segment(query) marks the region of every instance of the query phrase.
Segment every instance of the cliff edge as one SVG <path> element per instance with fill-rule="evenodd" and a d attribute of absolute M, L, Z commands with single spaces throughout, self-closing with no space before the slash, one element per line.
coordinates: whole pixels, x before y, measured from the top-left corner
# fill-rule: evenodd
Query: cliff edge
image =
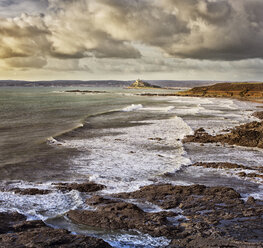
<path fill-rule="evenodd" d="M 239 99 L 250 100 L 263 100 L 263 83 L 220 83 L 210 86 L 196 87 L 186 91 L 180 92 L 179 92 L 175 95 L 183 96 L 187 96 L 208 97 L 226 97 Z"/>

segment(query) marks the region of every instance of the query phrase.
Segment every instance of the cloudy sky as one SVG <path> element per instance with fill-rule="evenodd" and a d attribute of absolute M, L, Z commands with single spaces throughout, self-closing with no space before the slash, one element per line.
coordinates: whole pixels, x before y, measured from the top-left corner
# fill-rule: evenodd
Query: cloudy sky
<path fill-rule="evenodd" d="M 22 0 L 0 0 L 0 79 L 46 80 L 57 79 L 79 79 L 83 80 L 102 79 L 135 79 L 139 77 L 144 79 L 201 80 L 230 80 L 234 81 L 257 80 L 263 80 L 263 0 L 257 0 Z"/>

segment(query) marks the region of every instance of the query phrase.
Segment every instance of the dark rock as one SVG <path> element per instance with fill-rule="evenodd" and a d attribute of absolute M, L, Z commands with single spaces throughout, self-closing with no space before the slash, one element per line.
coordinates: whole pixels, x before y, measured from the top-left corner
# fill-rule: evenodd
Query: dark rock
<path fill-rule="evenodd" d="M 26 220 L 26 218 L 25 216 L 15 212 L 16 213 L 9 213 L 3 212 L 1 213 L 0 214 L 0 234 L 8 232 L 13 230 L 13 225 L 25 220 Z"/>
<path fill-rule="evenodd" d="M 256 200 L 251 196 L 249 197 L 248 198 L 246 203 L 252 205 L 256 203 Z"/>
<path fill-rule="evenodd" d="M 220 134 L 213 136 L 202 130 L 200 131 L 199 129 L 195 131 L 194 135 L 190 135 L 185 137 L 183 140 L 184 143 L 190 142 L 203 143 L 216 143 L 218 142 L 222 144 L 236 145 L 241 146 L 252 147 L 256 147 L 263 148 L 263 122 L 252 122 L 250 123 L 238 126 L 233 129 L 228 133 L 224 134 Z"/>
<path fill-rule="evenodd" d="M 130 203 L 122 202 L 116 202 L 103 205 L 97 207 L 96 211 L 78 210 L 72 210 L 67 213 L 67 216 L 73 221 L 80 224 L 84 224 L 89 226 L 96 227 L 104 228 L 112 230 L 123 229 L 125 230 L 136 229 L 140 230 L 141 232 L 148 233 L 154 236 L 169 236 L 173 235 L 177 232 L 177 228 L 168 221 L 166 217 L 176 216 L 176 214 L 171 212 L 147 213 L 135 205 Z"/>
<path fill-rule="evenodd" d="M 208 168 L 221 169 L 247 169 L 249 170 L 254 168 L 237 164 L 225 162 L 213 162 L 209 163 L 203 162 L 198 162 L 194 164 L 192 164 L 192 166 Z"/>
<path fill-rule="evenodd" d="M 87 199 L 86 202 L 89 206 L 90 205 L 94 206 L 104 204 L 115 203 L 119 202 L 119 201 L 112 199 L 108 199 L 101 196 L 96 195 L 92 197 Z"/>
<path fill-rule="evenodd" d="M 149 138 L 149 140 L 158 141 L 162 141 L 163 139 L 159 137 L 155 137 L 157 138 Z"/>
<path fill-rule="evenodd" d="M 94 93 L 92 94 L 97 93 L 95 94 L 102 93 L 109 93 L 105 91 L 96 91 L 82 90 L 68 90 L 64 92 L 69 93 L 83 93 L 81 94 L 90 93 Z"/>
<path fill-rule="evenodd" d="M 33 247 L 40 248 L 44 247 L 65 248 L 106 248 L 111 246 L 102 240 L 96 238 L 77 235 L 71 235 L 68 231 L 64 230 L 54 229 L 47 227 L 39 227 L 41 228 L 36 228 L 25 231 L 6 234 L 0 235 L 0 246 L 7 248 Z"/>
<path fill-rule="evenodd" d="M 28 247 L 41 248 L 45 247 L 64 248 L 103 248 L 112 247 L 108 244 L 100 239 L 78 235 L 71 235 L 68 231 L 60 229 L 53 229 L 47 226 L 41 221 L 25 221 L 26 217 L 17 213 L 0 213 L 0 222 L 1 224 L 0 228 L 1 232 L 0 237 L 0 247 L 7 248 L 17 248 Z"/>
<path fill-rule="evenodd" d="M 207 187 L 203 185 L 181 186 L 174 186 L 170 184 L 163 184 L 159 185 L 154 185 L 146 186 L 137 191 L 130 193 L 120 193 L 115 196 L 125 198 L 144 199 L 147 201 L 151 202 L 162 207 L 166 209 L 174 208 L 179 206 L 182 201 L 187 201 L 188 197 L 197 196 L 205 197 L 212 196 L 216 202 L 221 202 L 225 200 L 233 201 L 234 200 L 239 200 L 240 196 L 236 191 L 231 188 L 225 187 Z"/>
<path fill-rule="evenodd" d="M 251 206 L 252 199 L 246 203 L 241 199 L 240 194 L 231 188 L 221 186 L 217 187 L 207 187 L 202 185 L 182 186 L 175 186 L 168 184 L 162 185 L 152 185 L 144 187 L 137 191 L 129 193 L 123 193 L 114 195 L 118 197 L 137 199 L 148 201 L 168 209 L 178 207 L 182 209 L 182 213 L 188 220 L 177 225 L 177 233 L 173 233 L 173 241 L 170 247 L 210 247 L 204 243 L 211 241 L 211 247 L 263 247 L 263 221 L 262 217 L 263 211 L 263 205 L 256 202 Z M 252 241 L 257 243 L 254 244 L 246 241 Z"/>
<path fill-rule="evenodd" d="M 49 190 L 45 190 L 34 188 L 20 189 L 22 188 L 13 188 L 12 191 L 18 194 L 25 195 L 43 195 L 51 193 L 51 191 Z"/>
<path fill-rule="evenodd" d="M 263 111 L 259 111 L 254 113 L 251 115 L 261 120 L 263 120 Z"/>
<path fill-rule="evenodd" d="M 92 182 L 88 182 L 86 183 L 79 184 L 77 183 L 61 183 L 55 184 L 58 189 L 62 191 L 67 191 L 76 190 L 82 192 L 94 192 L 99 191 L 105 188 L 105 186 L 100 184 L 97 184 Z"/>

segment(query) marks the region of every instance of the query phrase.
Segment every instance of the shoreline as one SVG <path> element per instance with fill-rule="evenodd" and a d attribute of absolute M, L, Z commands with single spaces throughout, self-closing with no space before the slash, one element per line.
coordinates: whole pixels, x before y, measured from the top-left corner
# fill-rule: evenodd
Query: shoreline
<path fill-rule="evenodd" d="M 161 246 L 170 248 L 185 247 L 216 247 L 220 246 L 243 247 L 263 247 L 263 232 L 262 227 L 263 201 L 251 197 L 244 199 L 235 189 L 224 186 L 216 186 L 212 187 L 196 184 L 189 186 L 178 186 L 167 184 L 153 184 L 142 188 L 134 192 L 114 194 L 105 194 L 101 195 L 100 190 L 106 186 L 100 185 L 96 186 L 90 182 L 86 186 L 74 184 L 60 184 L 56 190 L 68 192 L 74 190 L 80 192 L 85 192 L 89 194 L 85 201 L 86 207 L 93 206 L 97 210 L 71 210 L 65 214 L 65 218 L 68 218 L 78 225 L 84 224 L 94 228 L 101 228 L 106 231 L 121 231 L 135 229 L 140 231 L 153 237 L 166 237 L 171 243 L 167 246 Z M 52 236 L 54 231 L 46 230 L 41 222 L 24 222 L 19 229 L 12 227 L 12 234 L 2 233 L 0 236 L 0 242 L 11 242 L 12 247 L 14 247 L 15 242 L 28 242 L 26 234 L 32 233 L 39 236 L 39 230 L 44 238 L 46 231 Z M 248 169 L 239 165 L 223 165 L 219 163 L 218 165 L 206 163 L 203 164 L 199 163 L 192 164 L 189 166 L 202 167 L 208 169 L 234 170 L 239 168 Z M 29 189 L 25 190 L 14 187 L 14 194 L 27 195 L 45 195 L 50 193 L 50 191 L 44 190 Z M 85 240 L 85 237 L 73 236 L 70 238 L 67 233 L 59 229 L 56 234 L 58 239 L 66 240 L 74 244 L 71 238 L 79 240 L 78 242 L 92 242 Z M 254 176 L 248 173 L 239 177 L 244 180 L 252 178 Z M 17 237 L 16 241 L 10 239 L 12 235 Z M 99 247 L 111 247 L 104 243 Z M 74 247 L 79 247 L 79 243 L 76 243 Z M 3 243 L 8 247 L 9 243 Z M 23 241 L 20 237 L 25 237 Z M 62 232 L 62 236 L 58 235 Z M 98 240 L 95 242 L 102 242 Z M 92 247 L 98 247 L 94 245 Z"/>

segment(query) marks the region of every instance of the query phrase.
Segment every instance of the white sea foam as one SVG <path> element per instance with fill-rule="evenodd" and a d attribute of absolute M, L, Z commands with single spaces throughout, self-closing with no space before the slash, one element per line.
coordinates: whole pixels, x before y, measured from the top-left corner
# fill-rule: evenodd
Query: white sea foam
<path fill-rule="evenodd" d="M 173 106 L 169 106 L 167 107 L 146 107 L 139 109 L 142 111 L 158 112 L 173 112 L 173 111 L 175 107 Z"/>
<path fill-rule="evenodd" d="M 47 137 L 47 143 L 51 145 L 55 145 L 58 146 L 63 145 L 63 142 L 60 142 L 58 141 L 54 138 L 53 137 L 49 137 L 48 139 Z"/>
<path fill-rule="evenodd" d="M 137 247 L 158 248 L 163 248 L 168 246 L 170 242 L 170 240 L 164 237 L 153 237 L 147 234 L 145 234 L 138 232 L 137 235 L 133 234 L 121 234 L 113 236 L 107 235 L 102 236 L 103 239 L 107 241 L 111 245 L 114 247 L 120 247 L 124 248 Z"/>
<path fill-rule="evenodd" d="M 143 108 L 144 107 L 140 104 L 133 104 L 129 106 L 122 109 L 122 111 L 127 112 L 129 112 Z"/>
<path fill-rule="evenodd" d="M 189 164 L 190 160 L 186 158 L 184 149 L 180 140 L 186 135 L 192 133 L 192 129 L 179 117 L 175 117 L 167 120 L 156 120 L 140 122 L 140 124 L 146 124 L 133 127 L 121 128 L 116 129 L 121 134 L 110 136 L 108 135 L 100 137 L 104 133 L 108 133 L 116 130 L 106 129 L 101 130 L 99 136 L 93 138 L 81 140 L 67 140 L 64 145 L 82 150 L 82 153 L 79 157 L 75 157 L 72 161 L 72 170 L 78 173 L 91 175 L 90 179 L 107 186 L 107 192 L 131 191 L 136 190 L 141 186 L 150 184 L 160 176 L 167 172 L 173 172 L 179 169 L 183 165 Z"/>
<path fill-rule="evenodd" d="M 0 199 L 1 203 L 0 210 L 1 212 L 14 211 L 21 213 L 27 216 L 32 219 L 36 218 L 39 219 L 45 220 L 45 219 L 54 217 L 58 215 L 63 214 L 72 209 L 75 209 L 80 206 L 84 205 L 85 200 L 81 198 L 81 194 L 77 191 L 71 191 L 67 193 L 58 192 L 58 191 L 45 195 L 24 195 L 16 194 L 13 192 L 0 192 Z"/>

